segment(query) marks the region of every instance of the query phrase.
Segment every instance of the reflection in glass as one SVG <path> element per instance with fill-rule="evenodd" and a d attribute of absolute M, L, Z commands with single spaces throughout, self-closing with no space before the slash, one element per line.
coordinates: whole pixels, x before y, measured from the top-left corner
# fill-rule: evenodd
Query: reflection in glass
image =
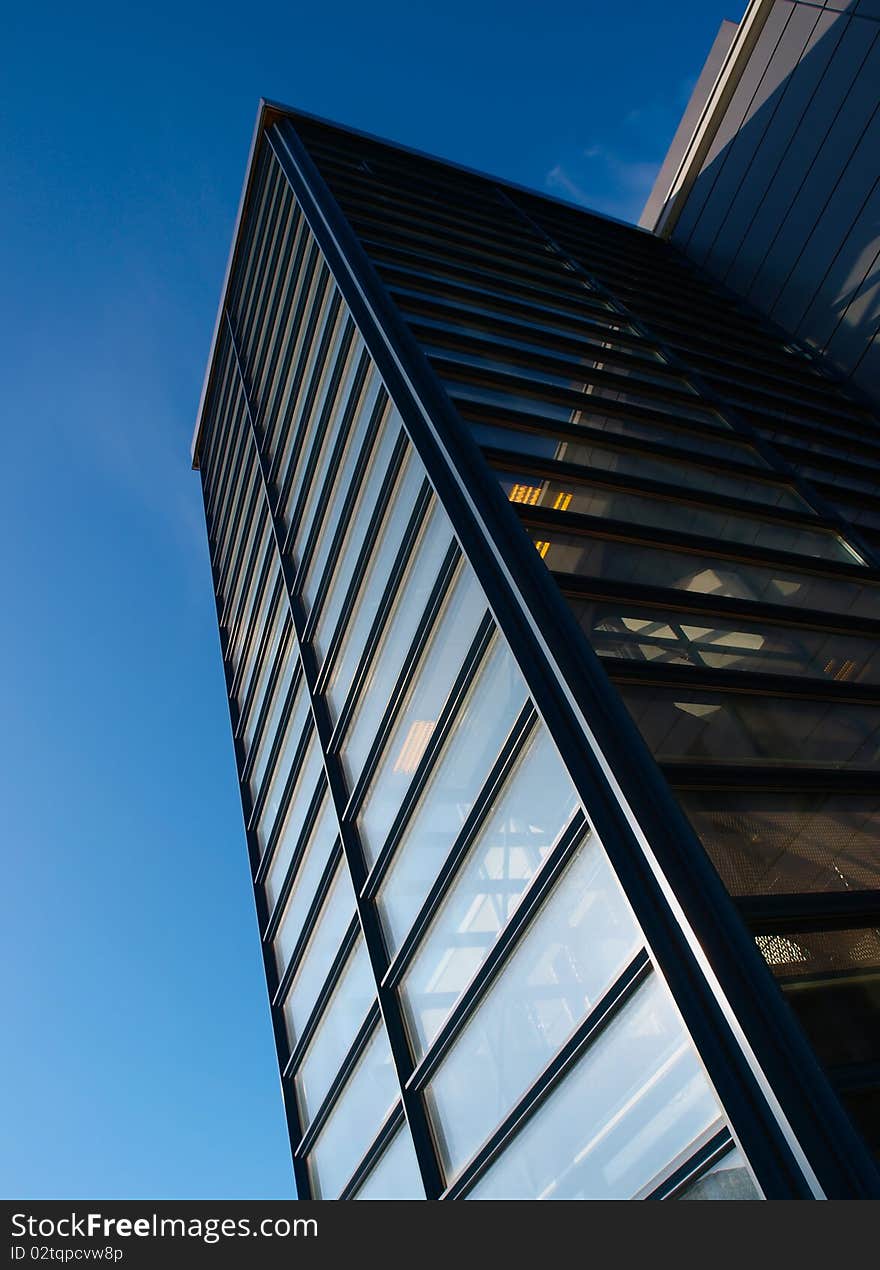
<path fill-rule="evenodd" d="M 376 1136 L 399 1096 L 399 1087 L 385 1030 L 380 1022 L 358 1065 L 346 1084 L 309 1156 L 308 1165 L 316 1199 L 337 1198 Z"/>
<path fill-rule="evenodd" d="M 257 829 L 257 836 L 260 847 L 264 850 L 271 836 L 281 803 L 291 767 L 310 717 L 309 702 L 304 682 L 301 680 L 289 713 L 277 756 L 273 766 Z"/>
<path fill-rule="evenodd" d="M 400 991 L 417 1054 L 424 1052 L 460 994 L 484 960 L 541 865 L 568 824 L 577 805 L 575 790 L 544 725 L 537 725 L 460 868 L 403 981 Z"/>
<path fill-rule="evenodd" d="M 321 1016 L 318 1027 L 299 1068 L 295 1080 L 301 1114 L 301 1128 L 303 1133 L 323 1101 L 375 998 L 376 986 L 363 938 L 359 936 L 356 945 L 343 969 L 336 987 Z"/>
<path fill-rule="evenodd" d="M 440 1066 L 428 1089 L 447 1177 L 453 1176 L 512 1108 L 568 1037 L 621 973 L 641 946 L 641 937 L 600 843 L 594 838 L 580 848 Z"/>
<path fill-rule="evenodd" d="M 305 1027 L 355 913 L 355 896 L 345 861 L 341 859 L 318 915 L 314 928 L 284 1002 L 283 1008 L 291 1046 Z"/>
<path fill-rule="evenodd" d="M 319 781 L 322 780 L 323 766 L 321 751 L 316 738 L 312 736 L 300 765 L 294 788 L 291 794 L 280 833 L 265 880 L 265 888 L 270 907 L 275 906 L 296 848 L 313 798 Z"/>
<path fill-rule="evenodd" d="M 380 1200 L 384 1199 L 421 1200 L 425 1198 L 416 1156 L 408 1126 L 404 1123 L 395 1135 L 353 1197 L 357 1200 Z"/>
<path fill-rule="evenodd" d="M 761 1198 L 753 1179 L 744 1156 L 738 1147 L 733 1146 L 721 1159 L 676 1197 L 681 1200 L 723 1200 L 727 1201 L 756 1200 Z"/>
<path fill-rule="evenodd" d="M 428 510 L 422 531 L 416 543 L 404 576 L 399 583 L 393 607 L 385 622 L 381 637 L 358 690 L 358 704 L 347 730 L 340 754 L 350 789 L 359 776 L 374 739 L 384 711 L 392 694 L 439 574 L 443 560 L 452 544 L 452 533 L 448 518 L 436 501 Z"/>
<path fill-rule="evenodd" d="M 655 1181 L 688 1146 L 719 1119 L 719 1107 L 667 991 L 654 975 L 592 1043 L 573 1068 L 527 1122 L 467 1197 L 480 1199 L 627 1199 Z"/>
<path fill-rule="evenodd" d="M 876 769 L 880 764 L 880 707 L 835 701 L 822 701 L 669 688 L 620 686 L 621 694 L 656 759 L 663 762 L 699 761 L 704 762 L 813 765 L 837 768 Z"/>
<path fill-rule="evenodd" d="M 386 941 L 391 952 L 400 946 L 437 876 L 516 719 L 526 702 L 526 686 L 503 640 L 497 635 L 451 728 L 449 739 L 438 757 L 434 771 L 407 826 L 377 897 Z"/>
<path fill-rule="evenodd" d="M 375 861 L 413 775 L 428 745 L 437 722 L 483 617 L 487 611 L 485 598 L 470 567 L 462 563 L 420 660 L 408 693 L 366 796 L 357 822 L 361 840 L 369 864 Z"/>
<path fill-rule="evenodd" d="M 313 900 L 337 836 L 337 821 L 328 794 L 325 795 L 302 856 L 273 941 L 279 977 L 283 976 L 302 931 L 305 919 Z"/>
<path fill-rule="evenodd" d="M 799 573 L 793 569 L 735 561 L 659 547 L 606 540 L 598 536 L 561 533 L 554 529 L 527 529 L 547 566 L 555 573 L 566 573 L 655 587 L 666 587 L 691 593 L 758 601 L 796 608 L 811 608 L 830 613 L 880 618 L 880 589 L 841 577 L 825 577 Z"/>

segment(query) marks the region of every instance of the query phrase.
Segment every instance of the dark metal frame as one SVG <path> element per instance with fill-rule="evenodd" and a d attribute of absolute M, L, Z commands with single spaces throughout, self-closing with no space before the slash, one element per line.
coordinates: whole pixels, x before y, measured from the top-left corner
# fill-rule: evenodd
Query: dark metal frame
<path fill-rule="evenodd" d="M 782 1015 L 773 983 L 711 868 L 702 864 L 702 851 L 550 579 L 482 461 L 478 451 L 378 279 L 290 123 L 291 115 L 265 106 L 257 130 L 272 147 L 459 538 L 582 797 L 747 1154 L 767 1194 L 802 1196 L 816 1193 L 802 1149 L 830 1195 L 872 1194 L 877 1177 L 799 1031 Z M 341 829 L 342 848 L 356 888 L 358 916 L 379 988 L 379 1000 L 428 1197 L 441 1195 L 442 1185 L 424 1107 L 412 1081 L 412 1064 L 396 998 L 381 973 L 385 955 L 376 915 L 369 902 L 359 845 L 346 820 L 347 797 L 324 704 L 317 694 L 317 672 L 287 559 L 281 560 L 314 723 Z M 257 425 L 248 403 L 248 419 L 267 504 L 272 508 L 272 484 Z M 582 1027 L 555 1062 L 558 1075 L 587 1041 Z M 374 1160 L 390 1139 L 394 1111 L 371 1149 Z M 295 1155 L 297 1182 L 309 1193 L 304 1161 Z M 275 513 L 271 522 L 278 552 L 282 556 L 283 533 Z M 284 1091 L 292 1130 L 296 1128 L 295 1098 Z M 364 1161 L 346 1188 L 350 1193 L 366 1173 Z M 275 974 L 267 946 L 267 981 Z M 545 1085 L 529 1094 L 537 1106 Z"/>

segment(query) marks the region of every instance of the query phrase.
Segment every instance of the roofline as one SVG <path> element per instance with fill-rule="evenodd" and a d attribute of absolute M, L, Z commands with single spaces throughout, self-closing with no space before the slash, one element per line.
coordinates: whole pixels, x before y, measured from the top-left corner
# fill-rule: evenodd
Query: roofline
<path fill-rule="evenodd" d="M 670 239 L 673 232 L 736 90 L 776 0 L 750 0 L 713 84 L 652 226 L 655 235 Z"/>
<path fill-rule="evenodd" d="M 440 164 L 473 177 L 522 193 L 622 226 L 631 231 L 651 235 L 651 229 L 584 206 L 573 201 L 457 162 L 389 139 L 262 96 L 259 103 L 224 276 L 191 443 L 191 468 L 197 471 L 199 464 L 198 452 L 206 400 L 214 364 L 217 343 L 242 222 L 247 204 L 258 141 L 267 127 L 281 117 L 291 117 L 311 121 L 394 149 L 417 158 Z"/>

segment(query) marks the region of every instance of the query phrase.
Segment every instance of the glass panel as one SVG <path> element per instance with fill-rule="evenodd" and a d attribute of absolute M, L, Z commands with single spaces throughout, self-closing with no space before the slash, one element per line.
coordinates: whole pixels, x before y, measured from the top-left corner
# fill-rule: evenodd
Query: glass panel
<path fill-rule="evenodd" d="M 283 976 L 301 934 L 306 916 L 312 903 L 338 833 L 336 817 L 329 796 L 325 794 L 306 847 L 298 865 L 292 888 L 287 900 L 273 941 L 279 977 Z"/>
<path fill-rule="evenodd" d="M 309 1157 L 308 1164 L 316 1198 L 332 1199 L 338 1196 L 378 1133 L 381 1126 L 397 1100 L 400 1092 L 384 1027 L 380 1024 L 366 1048 L 364 1054 L 341 1094 L 327 1123 L 318 1138 Z"/>
<path fill-rule="evenodd" d="M 546 432 L 534 432 L 471 422 L 471 431 L 479 445 L 506 451 L 575 464 L 594 471 L 606 471 L 648 480 L 661 481 L 679 488 L 710 492 L 753 501 L 765 506 L 809 511 L 808 504 L 788 487 L 763 481 L 752 480 L 740 475 L 698 466 L 685 457 L 668 457 L 626 450 L 599 442 L 575 439 Z M 655 434 L 654 441 L 665 439 Z"/>
<path fill-rule="evenodd" d="M 335 285 L 331 282 L 326 265 L 322 261 L 316 272 L 296 340 L 277 414 L 281 427 L 278 440 L 284 439 L 275 485 L 279 493 L 284 489 L 301 457 L 301 451 L 296 448 L 301 442 L 301 426 L 300 411 L 305 400 L 315 362 L 326 330 L 338 327 L 338 311 L 331 303 L 336 293 Z M 314 328 L 309 325 L 312 317 L 316 318 Z M 302 346 L 306 336 L 309 340 L 307 348 Z"/>
<path fill-rule="evenodd" d="M 838 682 L 880 682 L 880 641 L 844 635 L 836 632 L 718 617 L 623 604 L 615 600 L 589 601 L 567 596 L 569 605 L 600 657 L 714 669 L 810 677 Z"/>
<path fill-rule="evenodd" d="M 345 860 L 341 859 L 337 867 L 331 886 L 318 914 L 314 929 L 284 1003 L 283 1009 L 291 1047 L 307 1023 L 355 912 L 355 896 Z"/>
<path fill-rule="evenodd" d="M 307 814 L 323 771 L 322 755 L 314 735 L 308 745 L 287 808 L 284 821 L 266 877 L 265 888 L 270 907 L 276 903 L 290 863 L 299 840 Z"/>
<path fill-rule="evenodd" d="M 261 850 L 265 850 L 275 824 L 292 763 L 310 715 L 309 701 L 303 680 L 301 680 L 289 713 L 278 755 L 273 768 L 257 829 L 257 838 Z"/>
<path fill-rule="evenodd" d="M 385 512 L 384 519 L 359 588 L 357 599 L 342 637 L 325 693 L 327 704 L 333 718 L 337 718 L 350 688 L 352 679 L 406 530 L 424 478 L 421 464 L 410 451 Z M 345 598 L 340 589 L 340 583 L 350 584 L 356 561 L 351 558 L 354 541 L 353 537 L 346 543 L 316 630 L 315 643 L 325 654 L 332 632 L 328 621 L 336 621 Z M 358 528 L 362 540 L 368 526 L 364 524 Z M 361 520 L 359 512 L 355 524 Z"/>
<path fill-rule="evenodd" d="M 262 787 L 271 753 L 294 676 L 299 666 L 298 651 L 291 637 L 287 645 L 265 722 L 260 733 L 253 761 L 249 784 L 252 800 L 256 799 Z"/>
<path fill-rule="evenodd" d="M 339 439 L 339 434 L 351 397 L 354 381 L 360 365 L 363 343 L 359 336 L 354 337 L 346 362 L 345 371 L 334 397 L 330 415 L 316 443 L 317 453 L 314 470 L 308 478 L 308 486 L 296 529 L 294 552 L 295 561 L 299 563 L 310 533 L 313 517 L 322 513 L 323 507 L 320 501 L 327 476 L 329 465 Z M 353 449 L 351 438 L 354 427 L 353 422 L 348 433 L 343 456 L 337 461 L 340 467 L 345 463 L 347 454 Z"/>
<path fill-rule="evenodd" d="M 305 429 L 293 476 L 290 481 L 283 514 L 285 526 L 289 531 L 307 474 L 313 446 L 316 442 L 319 448 L 326 440 L 327 434 L 323 427 L 319 436 L 318 431 L 337 363 L 350 367 L 351 343 L 349 339 L 350 321 L 347 317 L 344 308 L 340 306 L 332 340 L 322 365 L 314 370 L 317 380 L 307 391 L 315 390 L 307 414 L 297 425 Z"/>
<path fill-rule="evenodd" d="M 408 1126 L 404 1124 L 397 1132 L 354 1196 L 355 1200 L 382 1200 L 387 1199 L 410 1200 L 423 1200 L 425 1196 L 417 1160 Z"/>
<path fill-rule="evenodd" d="M 270 635 L 259 661 L 258 672 L 250 702 L 247 708 L 244 729 L 245 751 L 250 756 L 256 730 L 267 689 L 269 678 L 274 668 L 275 660 L 283 635 L 290 625 L 287 613 L 286 597 L 281 596 L 276 607 L 276 614 Z"/>
<path fill-rule="evenodd" d="M 817 1052 L 820 1061 L 830 1068 L 880 1064 L 880 927 L 847 930 L 801 931 L 785 935 L 765 934 L 756 936 L 756 943 Z"/>
<path fill-rule="evenodd" d="M 770 767 L 784 764 L 873 769 L 880 767 L 880 707 L 840 702 L 829 702 L 651 687 L 620 686 L 620 691 L 655 758 L 662 762 L 696 761 L 702 763 L 758 763 Z"/>
<path fill-rule="evenodd" d="M 738 1147 L 734 1146 L 720 1160 L 676 1197 L 681 1200 L 757 1200 L 761 1198 L 752 1177 L 744 1156 Z"/>
<path fill-rule="evenodd" d="M 542 1104 L 468 1196 L 475 1199 L 630 1199 L 672 1163 L 693 1141 L 719 1118 L 719 1107 L 666 990 L 655 975 L 600 1033 L 573 1069 Z"/>
<path fill-rule="evenodd" d="M 636 525 L 642 525 L 825 559 L 863 563 L 853 550 L 831 531 L 806 529 L 800 525 L 777 523 L 720 509 L 710 509 L 670 500 L 563 480 L 544 480 L 533 475 L 498 472 L 499 482 L 510 501 L 531 506 L 544 507 L 562 512 L 608 518 Z"/>
<path fill-rule="evenodd" d="M 401 985 L 401 993 L 416 1052 L 421 1055 L 428 1046 L 460 994 L 484 960 L 541 865 L 568 824 L 577 805 L 576 793 L 545 728 L 539 724 L 523 751 L 474 842 Z"/>
<path fill-rule="evenodd" d="M 449 738 L 406 829 L 378 895 L 378 903 L 388 949 L 393 952 L 400 946 L 437 876 L 516 719 L 527 701 L 526 686 L 501 636 L 496 637 L 452 726 Z"/>
<path fill-rule="evenodd" d="M 410 689 L 367 794 L 357 824 L 367 860 L 372 865 L 382 846 L 414 773 L 427 747 L 441 712 L 476 634 L 479 623 L 487 611 L 485 598 L 470 567 L 462 564 L 416 670 Z"/>
<path fill-rule="evenodd" d="M 594 838 L 581 847 L 533 921 L 427 1088 L 447 1175 L 452 1177 L 506 1116 L 568 1037 L 620 974 L 641 946 L 641 936 L 601 846 Z"/>
<path fill-rule="evenodd" d="M 793 791 L 763 792 L 733 789 L 702 791 L 677 791 L 677 796 L 730 892 L 737 896 L 812 893 L 880 888 L 880 795 L 841 795 Z"/>
<path fill-rule="evenodd" d="M 343 970 L 336 988 L 321 1016 L 316 1033 L 307 1050 L 295 1079 L 302 1121 L 301 1127 L 304 1132 L 323 1101 L 375 998 L 376 986 L 363 937 L 359 936 L 358 941 Z"/>
<path fill-rule="evenodd" d="M 354 473 L 360 454 L 366 428 L 374 410 L 382 385 L 375 368 L 371 364 L 355 416 L 352 422 L 344 454 L 338 466 L 325 505 L 318 508 L 316 522 L 322 527 L 312 548 L 312 557 L 308 565 L 302 590 L 306 612 L 310 611 L 323 574 L 337 527 L 340 522 L 343 504 L 351 491 L 354 481 Z M 378 443 L 372 463 L 380 466 L 383 472 L 387 469 L 395 435 L 389 427 L 387 417 L 381 439 Z"/>
<path fill-rule="evenodd" d="M 360 774 L 426 608 L 429 596 L 437 581 L 441 566 L 453 540 L 448 517 L 435 501 L 426 514 L 422 530 L 412 552 L 407 569 L 398 587 L 392 610 L 385 622 L 383 631 L 358 692 L 358 705 L 346 732 L 340 755 L 350 789 Z"/>
<path fill-rule="evenodd" d="M 733 561 L 711 556 L 630 543 L 609 541 L 598 536 L 566 534 L 555 530 L 527 528 L 538 551 L 551 571 L 703 594 L 757 601 L 791 607 L 880 619 L 880 592 L 876 587 L 843 578 L 812 576 L 789 568 Z"/>

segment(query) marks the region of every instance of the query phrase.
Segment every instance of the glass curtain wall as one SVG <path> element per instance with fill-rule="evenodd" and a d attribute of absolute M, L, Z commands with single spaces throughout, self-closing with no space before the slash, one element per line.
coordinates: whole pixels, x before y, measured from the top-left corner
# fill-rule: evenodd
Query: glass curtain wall
<path fill-rule="evenodd" d="M 717 292 L 673 247 L 635 229 L 328 126 L 297 120 L 297 130 L 393 298 L 618 689 L 852 1114 L 874 1150 L 880 1149 L 880 852 L 878 848 L 880 716 L 877 652 L 880 635 L 880 432 L 876 419 L 757 319 Z M 429 1033 L 442 1013 L 440 983 L 451 1001 L 455 970 L 435 981 L 416 964 L 403 983 L 417 1027 Z M 379 892 L 385 922 L 395 923 L 402 900 Z"/>
<path fill-rule="evenodd" d="M 612 867 L 468 561 L 274 157 L 265 142 L 259 151 L 218 337 L 199 455 L 239 777 L 300 1193 L 320 1198 L 597 1197 L 678 1196 L 725 1175 L 732 1197 L 759 1193 Z M 583 1115 L 572 1119 L 564 1109 L 590 1089 Z M 647 353 L 638 362 L 664 379 L 663 362 Z"/>

